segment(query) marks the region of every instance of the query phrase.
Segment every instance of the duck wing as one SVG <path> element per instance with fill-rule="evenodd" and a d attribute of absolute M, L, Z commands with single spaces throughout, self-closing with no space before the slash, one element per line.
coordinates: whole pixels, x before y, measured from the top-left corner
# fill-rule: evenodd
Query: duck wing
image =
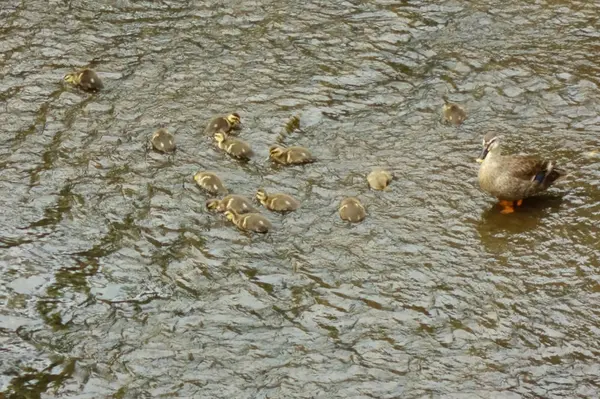
<path fill-rule="evenodd" d="M 564 171 L 557 168 L 554 161 L 540 158 L 533 156 L 517 156 L 508 156 L 504 166 L 507 171 L 515 178 L 532 182 L 536 182 L 543 185 L 550 185 L 565 175 Z"/>

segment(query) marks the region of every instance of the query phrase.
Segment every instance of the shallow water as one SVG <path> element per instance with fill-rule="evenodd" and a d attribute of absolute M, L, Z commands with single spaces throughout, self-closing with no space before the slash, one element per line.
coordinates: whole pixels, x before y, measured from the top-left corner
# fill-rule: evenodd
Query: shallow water
<path fill-rule="evenodd" d="M 194 397 L 205 398 L 592 398 L 599 394 L 600 195 L 599 106 L 598 4 L 585 1 L 514 1 L 426 2 L 360 1 L 116 2 L 5 0 L 0 10 L 0 179 L 2 219 L 0 278 L 0 388 L 8 398 L 99 398 Z M 539 198 L 528 200 L 514 215 L 501 215 L 495 201 L 479 189 L 476 177 L 482 135 L 490 130 L 501 134 L 506 152 L 529 152 L 552 158 L 570 172 L 569 179 Z M 204 210 L 206 195 L 193 185 L 192 174 L 203 169 L 217 171 L 230 191 L 250 196 L 260 187 L 291 194 L 303 202 L 300 211 L 283 216 L 264 211 L 275 227 L 267 237 L 241 234 L 221 217 Z M 218 152 L 202 131 L 212 115 L 239 111 L 244 125 L 240 137 L 252 144 L 257 156 L 243 165 Z M 319 161 L 306 167 L 280 168 L 266 162 L 268 146 L 280 140 L 309 147 Z M 62 85 L 62 76 L 74 68 L 93 66 L 104 80 L 105 91 L 90 95 Z M 358 195 L 370 214 L 363 223 L 349 227 L 336 216 L 338 203 L 346 195 Z M 147 151 L 148 138 L 158 126 L 174 131 L 179 149 L 173 157 Z M 459 129 L 441 124 L 440 114 L 445 99 L 463 104 L 470 116 Z M 396 176 L 388 192 L 369 192 L 365 176 L 374 167 L 387 167 Z M 283 134 L 291 116 L 300 116 L 301 131 Z"/>

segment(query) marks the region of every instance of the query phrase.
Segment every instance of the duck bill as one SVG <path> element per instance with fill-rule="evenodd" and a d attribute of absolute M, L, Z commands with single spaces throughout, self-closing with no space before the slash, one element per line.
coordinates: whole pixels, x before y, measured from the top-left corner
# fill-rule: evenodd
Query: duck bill
<path fill-rule="evenodd" d="M 489 151 L 487 147 L 484 147 L 482 151 L 479 157 L 479 158 L 476 159 L 476 162 L 481 163 L 483 162 Z"/>

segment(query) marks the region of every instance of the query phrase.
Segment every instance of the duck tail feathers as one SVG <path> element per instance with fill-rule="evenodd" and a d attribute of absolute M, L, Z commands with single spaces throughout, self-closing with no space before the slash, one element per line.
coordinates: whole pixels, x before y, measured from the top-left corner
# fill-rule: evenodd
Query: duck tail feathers
<path fill-rule="evenodd" d="M 542 182 L 543 186 L 549 186 L 555 183 L 559 182 L 563 180 L 567 177 L 567 172 L 559 168 L 557 168 L 554 161 L 548 161 L 547 163 L 546 172 Z"/>

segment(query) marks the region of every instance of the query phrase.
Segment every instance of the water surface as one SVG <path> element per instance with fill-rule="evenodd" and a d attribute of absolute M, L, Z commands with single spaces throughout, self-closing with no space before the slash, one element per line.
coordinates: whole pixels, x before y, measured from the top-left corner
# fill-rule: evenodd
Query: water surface
<path fill-rule="evenodd" d="M 8 398 L 140 398 L 161 397 L 242 398 L 593 398 L 599 391 L 600 196 L 599 109 L 598 5 L 587 1 L 328 1 L 120 1 L 116 2 L 5 0 L 0 11 L 0 215 L 0 295 L 1 389 Z M 505 151 L 535 153 L 554 159 L 571 174 L 568 180 L 509 216 L 501 215 L 494 199 L 480 190 L 476 178 L 482 134 L 493 130 L 502 136 Z M 300 211 L 284 216 L 264 211 L 275 227 L 267 237 L 241 234 L 222 218 L 205 210 L 206 195 L 193 185 L 192 174 L 203 169 L 217 171 L 231 192 L 252 196 L 258 187 L 289 193 L 303 202 Z M 241 134 L 258 155 L 244 165 L 217 151 L 202 131 L 213 115 L 238 111 L 245 125 Z M 308 146 L 320 162 L 303 167 L 277 168 L 265 161 L 269 145 L 278 142 Z M 104 78 L 105 91 L 89 95 L 61 84 L 64 73 L 90 65 Z M 148 138 L 158 126 L 173 130 L 180 150 L 172 157 L 147 151 Z M 360 225 L 348 226 L 336 214 L 340 199 L 358 195 L 370 216 Z M 441 124 L 440 113 L 445 100 L 464 104 L 470 117 L 459 129 Z M 388 192 L 369 192 L 365 177 L 375 167 L 387 167 L 396 177 Z M 283 134 L 291 116 L 300 116 L 301 131 Z"/>

